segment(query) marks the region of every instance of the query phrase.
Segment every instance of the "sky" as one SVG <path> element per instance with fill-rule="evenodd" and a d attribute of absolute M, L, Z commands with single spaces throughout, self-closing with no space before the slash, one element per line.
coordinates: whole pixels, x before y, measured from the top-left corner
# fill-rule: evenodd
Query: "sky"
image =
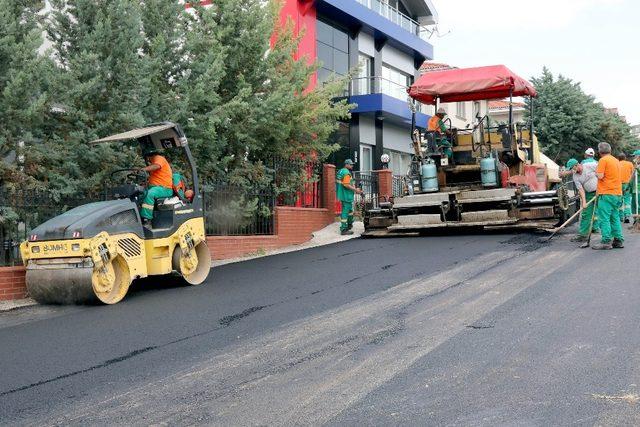
<path fill-rule="evenodd" d="M 541 74 L 544 65 L 555 74 L 561 74 L 581 84 L 584 91 L 594 96 L 608 108 L 617 107 L 630 124 L 640 124 L 640 0 L 432 0 L 439 16 L 438 28 L 440 36 L 434 34 L 430 41 L 434 46 L 434 61 L 462 67 L 503 64 L 526 79 Z"/>

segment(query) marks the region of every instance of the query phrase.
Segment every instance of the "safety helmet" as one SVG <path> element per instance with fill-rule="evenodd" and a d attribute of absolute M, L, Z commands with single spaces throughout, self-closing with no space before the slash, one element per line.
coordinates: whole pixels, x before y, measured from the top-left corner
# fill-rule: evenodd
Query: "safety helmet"
<path fill-rule="evenodd" d="M 439 109 L 438 107 L 436 114 L 442 114 L 446 115 L 447 113 L 445 109 L 441 107 Z"/>
<path fill-rule="evenodd" d="M 566 168 L 570 170 L 571 169 L 578 164 L 579 164 L 578 160 L 572 158 L 568 160 L 566 164 Z"/>

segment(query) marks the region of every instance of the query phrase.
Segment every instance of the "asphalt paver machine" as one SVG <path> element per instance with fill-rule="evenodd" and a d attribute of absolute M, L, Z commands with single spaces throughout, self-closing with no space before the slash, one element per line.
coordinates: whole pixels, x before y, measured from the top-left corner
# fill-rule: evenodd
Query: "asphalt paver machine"
<path fill-rule="evenodd" d="M 67 304 L 98 303 L 113 304 L 123 300 L 133 279 L 174 273 L 182 277 L 187 284 L 198 285 L 205 281 L 211 268 L 211 256 L 206 243 L 203 213 L 203 203 L 199 188 L 196 167 L 186 137 L 178 124 L 163 122 L 96 140 L 91 144 L 136 141 L 142 150 L 151 149 L 180 156 L 188 167 L 193 188 L 186 197 L 175 196 L 156 200 L 152 222 L 144 227 L 139 214 L 146 175 L 137 169 L 121 169 L 114 172 L 122 176 L 122 183 L 111 188 L 112 200 L 85 204 L 47 221 L 31 231 L 29 239 L 21 244 L 21 255 L 26 266 L 26 284 L 30 296 L 41 303 Z"/>
<path fill-rule="evenodd" d="M 402 194 L 386 200 L 372 198 L 372 202 L 366 204 L 364 212 L 365 234 L 370 236 L 394 234 L 446 228 L 528 228 L 539 229 L 552 228 L 568 215 L 570 210 L 575 207 L 575 198 L 561 181 L 550 179 L 547 164 L 543 163 L 532 122 L 526 125 L 513 123 L 513 97 L 533 97 L 537 95 L 533 86 L 503 65 L 439 71 L 424 74 L 408 90 L 413 111 L 414 124 L 410 141 L 413 151 L 411 165 L 404 178 Z M 464 129 L 451 128 L 451 120 L 445 119 L 448 132 L 420 131 L 415 127 L 415 101 L 438 108 L 441 103 L 504 99 L 509 99 L 509 122 L 497 125 L 490 122 L 488 115 L 476 114 L 474 126 Z M 533 114 L 533 102 L 531 106 L 531 119 Z"/>

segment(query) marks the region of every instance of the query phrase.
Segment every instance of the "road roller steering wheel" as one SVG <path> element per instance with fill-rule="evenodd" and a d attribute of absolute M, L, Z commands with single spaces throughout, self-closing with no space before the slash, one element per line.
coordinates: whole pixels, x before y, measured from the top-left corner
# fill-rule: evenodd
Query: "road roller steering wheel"
<path fill-rule="evenodd" d="M 125 178 L 126 180 L 124 184 L 131 184 L 142 185 L 146 184 L 147 178 L 147 173 L 138 168 L 125 168 L 121 169 L 114 170 L 111 174 L 111 178 L 113 181 L 114 176 L 118 174 L 126 173 Z"/>
<path fill-rule="evenodd" d="M 128 198 L 133 201 L 137 201 L 137 197 L 143 192 L 143 188 L 146 183 L 147 179 L 146 173 L 137 168 L 127 168 L 121 169 L 114 170 L 111 174 L 111 181 L 115 181 L 113 176 L 126 173 L 125 178 L 125 182 L 119 185 L 112 187 L 112 193 L 115 198 Z"/>

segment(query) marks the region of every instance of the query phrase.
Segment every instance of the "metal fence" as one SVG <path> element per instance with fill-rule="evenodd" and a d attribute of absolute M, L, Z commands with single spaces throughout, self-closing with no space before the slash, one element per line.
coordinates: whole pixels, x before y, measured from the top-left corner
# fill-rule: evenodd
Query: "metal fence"
<path fill-rule="evenodd" d="M 205 185 L 203 189 L 203 197 L 206 234 L 216 236 L 225 235 L 229 236 L 248 235 L 269 235 L 274 234 L 275 226 L 274 208 L 276 204 L 277 194 L 272 188 L 260 189 L 250 189 L 226 183 L 219 182 Z"/>
<path fill-rule="evenodd" d="M 375 208 L 379 207 L 379 185 L 378 174 L 374 171 L 365 171 L 361 172 L 353 172 L 356 188 L 362 189 L 363 193 L 355 195 L 355 207 L 362 212 L 366 207 Z"/>
<path fill-rule="evenodd" d="M 277 193 L 276 206 L 289 206 L 309 208 L 318 208 L 322 207 L 322 178 L 323 166 L 322 162 L 302 160 L 288 160 L 284 161 L 281 159 L 276 162 L 274 169 L 273 182 L 274 191 Z"/>
<path fill-rule="evenodd" d="M 322 203 L 322 163 L 316 162 L 275 159 L 264 162 L 273 175 L 270 183 L 254 187 L 244 187 L 223 182 L 210 183 L 203 186 L 203 194 L 206 231 L 207 235 L 221 236 L 256 235 L 270 235 L 275 233 L 275 206 L 287 206 L 307 208 L 320 208 Z"/>
<path fill-rule="evenodd" d="M 275 233 L 275 206 L 290 206 L 310 208 L 322 208 L 322 163 L 316 160 L 271 158 L 263 162 L 267 171 L 267 177 L 261 187 L 248 188 L 222 182 L 215 182 L 203 185 L 202 189 L 206 231 L 208 235 L 269 235 Z M 75 207 L 94 201 L 107 200 L 106 194 L 86 193 L 78 193 L 71 195 L 63 195 L 51 192 L 18 190 L 10 191 L 2 190 L 0 194 L 0 266 L 20 265 L 19 244 L 29 236 L 31 230 L 42 223 Z"/>
<path fill-rule="evenodd" d="M 16 191 L 0 193 L 0 266 L 11 266 L 20 264 L 19 244 L 28 237 L 32 229 L 49 219 L 80 205 L 96 201 L 104 200 L 104 194 L 63 195 L 39 191 Z"/>
<path fill-rule="evenodd" d="M 404 195 L 405 193 L 405 189 L 406 185 L 405 176 L 403 175 L 395 175 L 393 176 L 392 185 L 392 195 L 395 197 L 400 197 Z"/>

